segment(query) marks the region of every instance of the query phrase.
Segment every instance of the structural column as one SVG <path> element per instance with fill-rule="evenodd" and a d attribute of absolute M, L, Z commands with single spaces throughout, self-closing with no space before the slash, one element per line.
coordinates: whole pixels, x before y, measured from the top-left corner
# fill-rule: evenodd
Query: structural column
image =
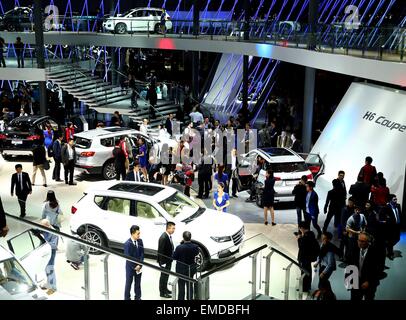
<path fill-rule="evenodd" d="M 192 51 L 192 91 L 193 99 L 198 100 L 199 98 L 199 79 L 200 57 L 200 52 L 198 51 Z M 200 27 L 199 23 L 200 15 L 200 11 L 199 0 L 193 0 L 193 33 L 194 37 L 199 35 Z"/>
<path fill-rule="evenodd" d="M 248 89 L 249 75 L 249 56 L 245 55 L 243 57 L 243 74 L 242 85 L 243 83 L 242 90 L 242 105 L 243 109 L 247 110 L 248 106 L 248 93 L 249 87 Z M 244 22 L 243 35 L 244 41 L 248 41 L 249 39 L 250 25 L 249 27 L 250 21 L 251 10 L 250 5 L 250 0 L 244 0 Z"/>
<path fill-rule="evenodd" d="M 304 100 L 303 121 L 302 141 L 303 147 L 303 152 L 310 152 L 311 147 L 312 143 L 313 121 L 314 99 L 315 85 L 316 69 L 312 68 L 306 67 L 305 74 Z M 309 5 L 309 9 L 308 20 L 310 28 L 310 34 L 308 46 L 308 49 L 314 50 L 316 46 L 316 30 L 318 15 L 318 0 L 310 0 Z"/>
<path fill-rule="evenodd" d="M 43 10 L 41 0 L 34 0 L 34 17 L 35 33 L 36 49 L 37 63 L 37 67 L 41 69 L 45 69 L 44 41 L 43 26 Z M 40 104 L 40 115 L 47 115 L 47 109 L 46 86 L 46 82 L 39 82 Z"/>
<path fill-rule="evenodd" d="M 310 151 L 312 142 L 312 136 L 314 100 L 315 83 L 315 79 L 316 69 L 312 68 L 306 67 L 305 76 L 304 100 L 303 121 L 303 128 L 302 137 L 303 151 L 306 153 Z"/>

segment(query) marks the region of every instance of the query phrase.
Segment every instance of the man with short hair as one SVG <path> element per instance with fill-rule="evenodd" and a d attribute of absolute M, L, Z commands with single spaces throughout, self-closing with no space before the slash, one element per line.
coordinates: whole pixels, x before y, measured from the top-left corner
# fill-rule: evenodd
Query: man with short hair
<path fill-rule="evenodd" d="M 158 257 L 157 261 L 161 267 L 169 271 L 171 270 L 172 262 L 172 257 L 174 250 L 174 246 L 172 236 L 175 231 L 175 223 L 169 221 L 166 225 L 166 230 L 159 239 L 158 248 Z M 171 291 L 167 289 L 169 274 L 161 273 L 159 284 L 160 296 L 164 298 L 171 298 Z"/>
<path fill-rule="evenodd" d="M 357 178 L 357 182 L 350 187 L 349 192 L 352 196 L 353 197 L 356 204 L 362 207 L 364 207 L 369 197 L 370 189 L 370 187 L 364 182 L 363 177 L 359 176 Z"/>
<path fill-rule="evenodd" d="M 341 238 L 340 245 L 340 249 L 342 257 L 341 257 L 344 262 L 347 262 L 349 258 L 349 252 L 350 254 L 349 245 L 349 240 L 348 233 L 346 229 L 347 222 L 354 212 L 354 201 L 352 197 L 349 197 L 347 201 L 347 205 L 342 209 L 341 216 L 341 221 L 338 230 L 338 236 L 340 240 Z"/>
<path fill-rule="evenodd" d="M 131 296 L 130 292 L 133 281 L 134 281 L 134 288 L 135 300 L 141 300 L 141 271 L 142 265 L 136 263 L 131 261 L 126 260 L 126 280 L 124 298 L 126 300 L 131 300 Z M 124 245 L 124 254 L 137 260 L 143 263 L 144 259 L 144 249 L 143 242 L 140 238 L 140 229 L 138 225 L 133 225 L 130 229 L 130 237 Z"/>
<path fill-rule="evenodd" d="M 131 181 L 140 182 L 144 182 L 145 180 L 145 179 L 141 171 L 140 165 L 138 161 L 135 161 L 132 169 L 126 176 L 125 182 L 126 181 Z"/>
<path fill-rule="evenodd" d="M 71 138 L 69 138 L 68 143 L 64 144 L 61 150 L 61 157 L 64 167 L 65 183 L 71 185 L 75 185 L 77 184 L 73 182 L 74 169 L 75 165 L 76 153 L 74 146 L 74 140 Z M 68 180 L 69 177 L 69 182 Z"/>
<path fill-rule="evenodd" d="M 193 278 L 197 270 L 197 266 L 195 260 L 199 253 L 199 249 L 198 245 L 194 244 L 191 239 L 193 237 L 189 231 L 185 231 L 183 234 L 183 243 L 176 247 L 175 251 L 173 255 L 173 259 L 177 261 L 176 266 L 176 272 L 189 277 Z M 193 297 L 193 284 L 184 280 L 180 279 L 178 281 L 179 291 L 178 296 L 178 300 L 185 300 L 185 287 L 187 287 L 187 299 L 192 301 Z"/>
<path fill-rule="evenodd" d="M 24 44 L 21 40 L 21 37 L 17 37 L 16 40 L 15 44 L 14 42 L 14 47 L 16 55 L 18 66 L 18 68 L 24 68 Z"/>
<path fill-rule="evenodd" d="M 315 237 L 314 232 L 310 231 L 309 224 L 303 221 L 299 223 L 299 232 L 295 232 L 296 237 L 298 242 L 298 260 L 300 267 L 304 270 L 308 272 L 308 275 L 305 275 L 303 279 L 303 292 L 309 292 L 311 288 L 312 274 L 312 270 L 311 263 L 317 260 L 317 258 L 319 251 L 319 245 Z"/>
<path fill-rule="evenodd" d="M 333 181 L 335 180 L 339 182 L 338 186 L 340 187 L 338 189 L 339 191 L 341 202 L 341 209 L 345 206 L 345 202 L 347 198 L 347 192 L 346 185 L 344 180 L 345 176 L 345 172 L 342 170 L 341 169 L 338 173 L 338 177 L 335 179 Z M 335 182 L 331 182 L 333 183 Z"/>
<path fill-rule="evenodd" d="M 350 258 L 349 264 L 357 267 L 358 275 L 358 282 L 359 288 L 351 288 L 351 300 L 359 301 L 363 299 L 368 300 L 374 300 L 376 290 L 379 283 L 379 270 L 376 253 L 374 249 L 370 244 L 371 240 L 369 235 L 365 232 L 361 232 L 358 237 L 357 242 L 357 248 L 353 252 Z"/>
<path fill-rule="evenodd" d="M 62 144 L 63 136 L 61 133 L 54 142 L 52 146 L 53 154 L 53 156 L 55 164 L 52 179 L 58 182 L 63 181 L 60 179 L 60 175 L 62 158 L 61 153 L 62 155 Z"/>
<path fill-rule="evenodd" d="M 306 214 L 306 194 L 307 196 L 306 184 L 308 179 L 306 175 L 303 175 L 300 180 L 298 184 L 294 187 L 293 191 L 295 207 L 296 207 L 298 226 L 302 220 L 302 210 L 303 212 L 303 216 L 307 215 Z"/>
<path fill-rule="evenodd" d="M 13 198 L 14 192 L 14 188 L 20 207 L 20 218 L 24 218 L 26 215 L 26 203 L 28 195 L 32 193 L 32 187 L 30 178 L 28 173 L 22 171 L 22 165 L 18 163 L 15 167 L 16 173 L 13 174 L 11 180 L 11 195 Z"/>
<path fill-rule="evenodd" d="M 367 223 L 365 216 L 361 213 L 361 207 L 357 206 L 355 206 L 354 212 L 351 216 L 347 221 L 346 228 L 347 233 L 348 231 L 349 246 L 348 244 L 349 254 L 351 257 L 353 250 L 355 250 L 357 246 L 357 242 L 358 236 L 361 232 L 365 230 Z"/>
<path fill-rule="evenodd" d="M 387 205 L 382 209 L 382 214 L 384 217 L 384 221 L 386 221 L 386 237 L 387 255 L 389 259 L 394 260 L 394 252 L 393 247 L 398 243 L 400 239 L 401 221 L 401 213 L 402 213 L 401 209 L 400 204 L 397 203 L 397 197 L 393 194 L 389 194 L 389 201 Z"/>
<path fill-rule="evenodd" d="M 318 205 L 318 195 L 314 190 L 315 185 L 313 181 L 308 181 L 306 184 L 306 192 L 307 190 L 306 199 L 306 208 L 305 221 L 308 225 L 310 230 L 310 223 L 312 223 L 318 234 L 317 233 L 317 238 L 321 238 L 322 231 L 318 223 L 319 208 Z"/>
<path fill-rule="evenodd" d="M 359 176 L 363 179 L 364 183 L 370 186 L 372 185 L 377 174 L 377 171 L 375 167 L 371 165 L 373 160 L 372 157 L 368 156 L 365 159 L 365 165 L 361 168 L 359 173 L 358 176 Z"/>

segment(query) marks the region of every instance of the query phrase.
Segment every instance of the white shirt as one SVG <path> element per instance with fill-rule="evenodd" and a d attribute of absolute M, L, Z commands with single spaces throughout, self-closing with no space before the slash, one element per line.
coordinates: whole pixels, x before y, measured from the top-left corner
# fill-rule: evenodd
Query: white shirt
<path fill-rule="evenodd" d="M 74 158 L 74 154 L 73 149 L 68 143 L 67 150 L 68 148 L 69 160 L 73 160 Z"/>
<path fill-rule="evenodd" d="M 196 122 L 203 122 L 204 120 L 203 115 L 199 112 L 195 111 L 197 112 L 194 112 L 190 113 L 190 115 L 191 121 L 195 123 Z"/>
<path fill-rule="evenodd" d="M 233 155 L 231 157 L 231 169 L 233 170 L 237 169 L 236 168 L 237 157 Z"/>
<path fill-rule="evenodd" d="M 140 132 L 146 135 L 148 135 L 148 125 L 142 124 L 141 124 L 140 128 Z"/>
<path fill-rule="evenodd" d="M 134 171 L 134 178 L 136 182 L 140 182 L 142 181 L 141 176 L 141 175 L 140 171 Z"/>

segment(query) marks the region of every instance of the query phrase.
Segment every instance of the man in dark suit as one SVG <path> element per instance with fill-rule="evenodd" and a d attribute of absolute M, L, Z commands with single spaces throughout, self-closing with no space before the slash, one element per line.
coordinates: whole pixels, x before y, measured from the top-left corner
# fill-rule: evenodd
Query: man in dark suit
<path fill-rule="evenodd" d="M 361 232 L 358 237 L 358 248 L 353 253 L 350 258 L 349 265 L 357 266 L 358 272 L 358 288 L 351 288 L 351 300 L 359 301 L 365 298 L 365 300 L 374 300 L 376 290 L 379 283 L 379 270 L 377 257 L 375 249 L 370 244 L 370 237 L 366 232 Z"/>
<path fill-rule="evenodd" d="M 174 245 L 172 240 L 172 236 L 175 231 L 175 222 L 167 222 L 166 227 L 166 232 L 162 233 L 161 237 L 159 238 L 158 249 L 158 257 L 157 261 L 161 267 L 169 271 L 171 270 L 172 262 L 172 258 L 174 250 Z M 171 298 L 171 291 L 167 287 L 169 275 L 164 273 L 161 273 L 159 284 L 160 296 L 164 298 Z"/>
<path fill-rule="evenodd" d="M 145 180 L 140 168 L 139 162 L 137 161 L 136 161 L 133 166 L 132 170 L 126 175 L 126 179 L 124 180 L 128 181 L 143 182 L 145 181 Z"/>
<path fill-rule="evenodd" d="M 126 260 L 126 279 L 124 299 L 127 300 L 131 300 L 131 297 L 130 293 L 133 280 L 134 280 L 134 288 L 135 300 L 141 300 L 141 270 L 142 266 L 136 263 Z M 140 229 L 138 225 L 133 225 L 130 229 L 131 236 L 124 245 L 124 254 L 140 261 L 143 262 L 144 258 L 144 249 L 143 242 L 140 238 Z"/>
<path fill-rule="evenodd" d="M 388 258 L 392 260 L 394 259 L 394 252 L 393 247 L 398 243 L 400 239 L 401 223 L 401 206 L 397 203 L 397 199 L 396 195 L 392 194 L 389 197 L 389 201 L 387 205 L 382 209 L 381 215 L 386 223 L 385 227 L 386 229 L 385 236 L 386 240 L 387 254 Z"/>
<path fill-rule="evenodd" d="M 58 182 L 62 181 L 60 178 L 61 165 L 62 159 L 61 153 L 62 149 L 62 144 L 63 136 L 64 135 L 60 134 L 59 135 L 52 145 L 53 155 L 54 160 L 55 164 L 52 179 Z"/>
<path fill-rule="evenodd" d="M 8 226 L 7 225 L 5 213 L 2 203 L 1 198 L 0 199 L 0 237 L 5 237 L 7 234 L 9 230 Z"/>
<path fill-rule="evenodd" d="M 290 147 L 292 150 L 298 153 L 302 153 L 303 151 L 303 147 L 300 141 L 301 140 L 296 139 L 296 136 L 293 132 L 291 136 L 292 143 Z"/>
<path fill-rule="evenodd" d="M 350 187 L 349 192 L 353 198 L 356 204 L 362 207 L 364 207 L 369 197 L 370 189 L 370 187 L 365 183 L 364 182 L 363 177 L 359 175 L 357 178 L 357 182 Z"/>
<path fill-rule="evenodd" d="M 165 123 L 165 127 L 167 131 L 167 132 L 171 137 L 173 134 L 173 123 L 172 125 L 173 114 L 169 114 L 167 118 Z"/>
<path fill-rule="evenodd" d="M 175 251 L 173 255 L 173 259 L 177 261 L 176 268 L 176 272 L 187 276 L 191 278 L 195 275 L 197 266 L 195 260 L 199 253 L 199 246 L 191 242 L 191 234 L 188 230 L 183 233 L 183 243 L 176 247 Z M 189 300 L 193 299 L 193 284 L 184 280 L 180 279 L 178 280 L 179 287 L 178 300 L 185 300 L 185 287 L 188 287 L 187 294 L 187 299 Z"/>
<path fill-rule="evenodd" d="M 340 197 L 339 197 L 341 200 L 341 210 L 345 205 L 347 197 L 347 191 L 345 181 L 344 182 L 345 172 L 341 170 L 338 173 L 338 177 L 332 181 L 334 181 L 335 180 L 339 182 L 338 186 L 339 186 L 338 190 L 339 190 Z M 333 184 L 335 183 L 333 182 L 332 182 Z"/>
<path fill-rule="evenodd" d="M 71 185 L 76 185 L 73 181 L 74 168 L 75 166 L 76 152 L 74 146 L 74 141 L 71 137 L 68 142 L 69 143 L 64 144 L 61 150 L 61 157 L 64 167 L 65 183 Z M 68 182 L 68 178 L 69 176 L 69 180 Z"/>
<path fill-rule="evenodd" d="M 316 238 L 321 238 L 322 231 L 318 223 L 319 208 L 318 203 L 318 196 L 316 192 L 314 190 L 315 185 L 313 181 L 308 181 L 306 184 L 307 193 L 306 198 L 306 208 L 305 221 L 308 225 L 310 230 L 310 222 L 312 222 L 313 226 L 316 230 L 318 234 Z"/>
<path fill-rule="evenodd" d="M 32 193 L 32 187 L 30 178 L 28 173 L 22 171 L 22 165 L 18 163 L 15 167 L 16 173 L 12 174 L 11 185 L 11 195 L 13 198 L 14 192 L 14 188 L 20 207 L 20 218 L 24 218 L 26 215 L 26 202 L 28 195 Z"/>

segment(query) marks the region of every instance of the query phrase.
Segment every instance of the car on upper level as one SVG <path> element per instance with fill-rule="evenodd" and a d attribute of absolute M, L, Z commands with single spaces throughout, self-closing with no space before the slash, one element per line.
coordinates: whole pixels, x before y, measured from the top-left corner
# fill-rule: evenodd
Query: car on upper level
<path fill-rule="evenodd" d="M 146 255 L 147 254 L 157 255 L 159 237 L 165 230 L 165 226 L 168 221 L 176 222 L 176 231 L 173 236 L 173 240 L 175 247 L 182 241 L 182 232 L 191 231 L 193 242 L 199 246 L 199 254 L 196 260 L 200 271 L 212 264 L 232 259 L 239 250 L 245 236 L 243 221 L 237 216 L 227 213 L 204 208 L 182 193 L 171 187 L 149 183 L 109 181 L 101 183 L 86 191 L 84 195 L 71 209 L 70 227 L 73 234 L 81 225 L 87 230 L 84 239 L 101 246 L 106 246 L 122 250 L 124 244 L 130 235 L 129 230 L 132 225 L 139 225 Z M 89 253 L 101 253 L 94 250 Z"/>
<path fill-rule="evenodd" d="M 266 177 L 267 168 L 271 168 L 274 174 L 275 182 L 274 188 L 276 192 L 275 197 L 275 203 L 282 202 L 290 202 L 294 201 L 294 196 L 292 193 L 294 187 L 299 181 L 303 175 L 307 176 L 308 180 L 316 180 L 323 171 L 324 165 L 320 156 L 313 154 L 307 155 L 306 160 L 300 155 L 288 148 L 269 147 L 271 148 L 265 148 L 255 149 L 241 156 L 238 168 L 239 191 L 250 190 L 252 183 L 256 183 L 257 194 L 257 198 L 256 202 L 258 206 L 262 207 L 262 191 Z M 265 159 L 265 163 L 260 170 L 257 180 L 255 182 L 253 176 L 258 164 L 259 158 Z"/>
<path fill-rule="evenodd" d="M 59 131 L 59 126 L 55 120 L 48 116 L 31 115 L 29 116 L 23 116 L 13 119 L 5 128 L 4 132 L 0 132 L 0 152 L 5 160 L 9 159 L 11 156 L 24 155 L 32 156 L 32 151 L 36 142 L 40 141 L 43 131 L 49 123 L 54 131 Z"/>
<path fill-rule="evenodd" d="M 0 31 L 11 31 L 9 32 L 18 31 L 23 31 L 26 29 L 32 30 L 32 21 L 33 13 L 31 7 L 15 7 L 15 8 L 4 13 L 4 15 L 0 17 Z"/>
<path fill-rule="evenodd" d="M 129 160 L 131 164 L 138 153 L 139 146 L 137 142 L 139 138 L 144 138 L 147 146 L 148 157 L 154 155 L 159 157 L 163 143 L 167 143 L 169 147 L 175 147 L 176 141 L 168 139 L 164 142 L 144 134 L 139 131 L 133 129 L 122 127 L 109 127 L 105 128 L 95 129 L 81 132 L 74 135 L 75 145 L 77 156 L 75 166 L 84 173 L 89 174 L 102 175 L 105 180 L 116 179 L 116 172 L 114 164 L 114 160 L 112 151 L 117 141 L 124 135 L 129 153 Z"/>
<path fill-rule="evenodd" d="M 106 31 L 121 34 L 136 32 L 151 32 L 160 33 L 160 22 L 162 13 L 164 9 L 156 8 L 150 8 L 146 7 L 144 8 L 135 8 L 128 11 L 122 14 L 119 14 L 114 17 L 109 17 L 103 22 L 103 26 Z M 166 30 L 172 29 L 172 22 L 169 20 L 171 19 L 168 13 L 166 13 L 165 24 Z"/>

